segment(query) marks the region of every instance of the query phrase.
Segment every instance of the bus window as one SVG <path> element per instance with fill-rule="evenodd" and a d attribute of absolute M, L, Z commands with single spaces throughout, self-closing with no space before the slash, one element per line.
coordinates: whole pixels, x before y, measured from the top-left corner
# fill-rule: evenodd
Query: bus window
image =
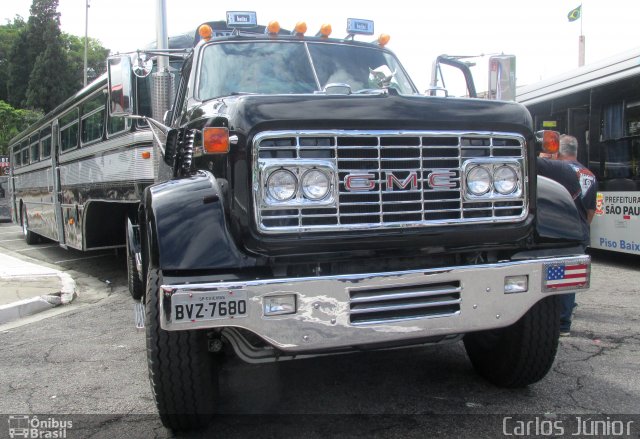
<path fill-rule="evenodd" d="M 636 101 L 627 103 L 625 113 L 625 120 L 626 136 L 640 136 L 640 101 Z"/>
<path fill-rule="evenodd" d="M 106 96 L 101 89 L 97 94 L 85 101 L 82 106 L 81 125 L 81 139 L 83 145 L 101 139 L 103 134 L 106 106 Z"/>
<path fill-rule="evenodd" d="M 60 118 L 60 143 L 61 151 L 64 152 L 76 148 L 78 145 L 78 109 L 74 109 L 70 112 Z"/>
<path fill-rule="evenodd" d="M 29 137 L 30 151 L 30 158 L 32 163 L 40 160 L 40 148 L 39 137 L 38 133 L 37 133 Z"/>
<path fill-rule="evenodd" d="M 21 162 L 23 166 L 28 164 L 30 163 L 29 156 L 29 146 L 28 141 L 26 141 L 21 143 L 22 148 L 21 153 Z"/>
<path fill-rule="evenodd" d="M 116 134 L 125 131 L 129 128 L 129 119 L 122 117 L 108 117 L 107 129 L 107 133 L 110 135 Z"/>
<path fill-rule="evenodd" d="M 51 155 L 52 138 L 51 137 L 51 128 L 50 126 L 40 131 L 40 135 L 42 152 L 42 158 L 45 159 L 50 157 Z"/>
<path fill-rule="evenodd" d="M 21 165 L 21 156 L 20 145 L 16 143 L 13 147 L 13 163 L 14 167 L 20 167 Z"/>
<path fill-rule="evenodd" d="M 603 107 L 602 134 L 602 140 L 606 141 L 609 140 L 614 140 L 623 137 L 624 133 L 624 123 L 623 114 L 624 114 L 622 102 L 602 106 Z"/>

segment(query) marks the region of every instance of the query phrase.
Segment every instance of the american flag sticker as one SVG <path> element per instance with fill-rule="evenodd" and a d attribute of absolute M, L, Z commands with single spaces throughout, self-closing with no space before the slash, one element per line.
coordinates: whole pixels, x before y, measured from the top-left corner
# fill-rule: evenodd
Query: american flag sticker
<path fill-rule="evenodd" d="M 587 260 L 578 260 L 578 261 L 566 263 L 554 263 L 544 264 L 543 271 L 543 291 L 556 291 L 570 289 L 583 289 L 589 287 L 590 271 L 590 262 Z"/>

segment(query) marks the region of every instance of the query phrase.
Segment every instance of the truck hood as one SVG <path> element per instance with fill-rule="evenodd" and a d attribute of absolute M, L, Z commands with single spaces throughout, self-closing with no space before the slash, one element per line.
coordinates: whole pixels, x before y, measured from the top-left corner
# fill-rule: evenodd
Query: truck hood
<path fill-rule="evenodd" d="M 266 129 L 342 129 L 439 130 L 458 130 L 499 131 L 519 133 L 527 137 L 532 134 L 532 121 L 529 112 L 523 105 L 512 102 L 471 99 L 381 94 L 377 95 L 248 95 L 223 98 L 197 105 L 190 110 L 190 120 L 223 117 L 229 120 L 229 130 L 248 135 Z"/>

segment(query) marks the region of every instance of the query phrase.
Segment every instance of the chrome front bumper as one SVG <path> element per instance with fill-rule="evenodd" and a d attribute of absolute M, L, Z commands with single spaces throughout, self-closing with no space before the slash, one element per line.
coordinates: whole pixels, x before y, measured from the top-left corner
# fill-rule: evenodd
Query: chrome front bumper
<path fill-rule="evenodd" d="M 450 335 L 508 326 L 516 322 L 537 302 L 548 295 L 579 291 L 589 288 L 590 268 L 590 257 L 586 255 L 409 271 L 301 278 L 274 279 L 252 281 L 162 285 L 160 290 L 161 328 L 170 331 L 229 327 L 244 328 L 256 334 L 275 347 L 287 352 L 304 352 L 347 348 L 361 345 L 405 343 L 429 337 Z M 173 302 L 194 304 L 207 300 L 215 294 L 233 294 L 246 299 L 247 316 L 212 320 L 175 320 Z M 267 296 L 295 295 L 296 313 L 284 315 L 264 316 L 264 300 Z M 577 282 L 561 281 L 568 285 L 557 287 L 557 281 L 547 281 L 548 273 L 558 276 L 557 272 L 568 273 L 576 266 L 580 268 Z M 527 291 L 505 293 L 505 278 L 514 277 L 527 278 Z"/>

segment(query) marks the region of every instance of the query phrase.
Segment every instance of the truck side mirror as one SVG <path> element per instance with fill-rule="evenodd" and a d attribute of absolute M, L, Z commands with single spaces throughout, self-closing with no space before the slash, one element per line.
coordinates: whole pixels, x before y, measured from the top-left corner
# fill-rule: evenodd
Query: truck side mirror
<path fill-rule="evenodd" d="M 109 112 L 109 116 L 126 116 L 133 115 L 134 110 L 132 96 L 132 70 L 131 61 L 129 57 L 125 55 L 123 56 L 110 57 L 107 61 L 108 73 L 108 90 Z"/>
<path fill-rule="evenodd" d="M 515 101 L 516 91 L 516 58 L 512 55 L 498 55 L 496 56 L 491 56 L 489 60 L 489 74 L 488 99 Z"/>

